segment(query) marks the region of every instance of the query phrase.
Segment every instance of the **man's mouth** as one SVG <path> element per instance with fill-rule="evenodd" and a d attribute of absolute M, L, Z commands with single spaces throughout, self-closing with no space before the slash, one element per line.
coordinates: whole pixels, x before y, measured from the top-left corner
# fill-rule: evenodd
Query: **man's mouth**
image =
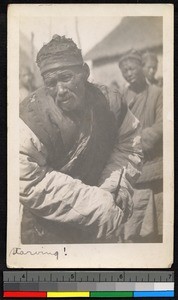
<path fill-rule="evenodd" d="M 149 74 L 148 77 L 149 79 L 153 79 L 154 77 L 154 76 Z"/>
<path fill-rule="evenodd" d="M 129 80 L 131 82 L 135 81 L 135 77 L 130 77 Z"/>
<path fill-rule="evenodd" d="M 57 103 L 60 103 L 58 104 L 63 103 L 64 103 L 64 104 L 69 102 L 71 99 L 70 95 L 69 97 L 61 98 L 57 98 L 56 101 L 57 99 Z"/>
<path fill-rule="evenodd" d="M 69 98 L 61 100 L 61 103 L 66 103 L 71 100 L 69 99 L 71 98 Z"/>

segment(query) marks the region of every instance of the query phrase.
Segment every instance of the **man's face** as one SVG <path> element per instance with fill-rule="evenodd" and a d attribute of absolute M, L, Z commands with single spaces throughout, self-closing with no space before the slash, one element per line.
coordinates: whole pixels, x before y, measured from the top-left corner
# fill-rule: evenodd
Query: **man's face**
<path fill-rule="evenodd" d="M 145 63 L 143 67 L 143 71 L 146 78 L 150 81 L 154 80 L 155 75 L 157 70 L 157 64 L 156 60 L 149 58 L 148 58 Z"/>
<path fill-rule="evenodd" d="M 131 84 L 138 83 L 139 83 L 141 78 L 143 77 L 143 73 L 141 64 L 136 60 L 134 59 L 130 59 L 130 58 L 125 60 L 121 63 L 120 67 L 122 74 L 126 81 Z"/>
<path fill-rule="evenodd" d="M 75 111 L 79 110 L 83 107 L 85 96 L 85 88 L 87 77 L 82 66 L 72 66 L 68 67 L 59 68 L 54 70 L 50 70 L 43 75 L 44 82 L 50 95 L 51 95 L 55 102 L 56 106 L 65 111 Z"/>

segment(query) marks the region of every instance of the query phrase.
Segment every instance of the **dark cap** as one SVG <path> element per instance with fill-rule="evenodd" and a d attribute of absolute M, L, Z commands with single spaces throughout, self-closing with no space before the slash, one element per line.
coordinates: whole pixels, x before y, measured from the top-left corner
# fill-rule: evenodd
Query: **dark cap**
<path fill-rule="evenodd" d="M 119 67 L 121 66 L 122 62 L 128 59 L 132 59 L 136 60 L 140 63 L 142 63 L 142 57 L 139 51 L 135 50 L 136 49 L 132 49 L 130 50 L 121 57 L 119 61 Z"/>
<path fill-rule="evenodd" d="M 83 58 L 81 52 L 81 51 L 73 41 L 73 40 L 64 36 L 54 35 L 51 41 L 43 46 L 38 53 L 36 61 L 39 68 L 40 68 L 41 74 L 42 74 L 51 69 L 68 66 L 81 65 L 83 64 Z"/>

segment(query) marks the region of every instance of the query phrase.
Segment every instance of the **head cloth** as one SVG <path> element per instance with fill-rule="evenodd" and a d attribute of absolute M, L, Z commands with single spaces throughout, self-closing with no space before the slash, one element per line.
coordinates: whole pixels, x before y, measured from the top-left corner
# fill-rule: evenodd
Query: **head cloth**
<path fill-rule="evenodd" d="M 121 57 L 119 61 L 119 67 L 121 66 L 122 62 L 128 59 L 134 59 L 138 61 L 140 63 L 142 63 L 142 58 L 140 52 L 134 49 L 132 49 L 130 50 Z"/>
<path fill-rule="evenodd" d="M 40 69 L 42 75 L 43 74 L 52 69 L 62 67 L 78 65 L 82 65 L 83 63 L 83 58 L 81 52 L 81 51 L 73 41 L 72 39 L 67 38 L 64 36 L 54 35 L 51 41 L 43 46 L 38 53 L 37 56 L 36 62 Z"/>
<path fill-rule="evenodd" d="M 142 61 L 144 65 L 148 59 L 150 59 L 156 62 L 157 64 L 158 62 L 158 60 L 156 54 L 152 52 L 148 51 L 146 51 L 142 56 Z"/>

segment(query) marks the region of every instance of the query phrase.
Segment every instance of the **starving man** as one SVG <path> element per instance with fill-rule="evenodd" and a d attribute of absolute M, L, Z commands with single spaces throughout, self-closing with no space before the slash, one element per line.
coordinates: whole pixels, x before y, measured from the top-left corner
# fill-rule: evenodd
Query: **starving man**
<path fill-rule="evenodd" d="M 22 244 L 65 243 L 81 243 L 118 242 L 121 224 L 125 222 L 132 215 L 132 206 L 133 184 L 138 178 L 142 164 L 142 153 L 139 132 L 139 123 L 118 93 L 113 93 L 104 87 L 99 87 L 89 82 L 89 67 L 83 60 L 81 52 L 73 41 L 63 36 L 55 35 L 50 42 L 42 47 L 37 56 L 37 63 L 44 81 L 44 85 L 20 103 L 21 136 L 20 155 L 20 201 L 22 209 L 21 234 L 21 240 Z"/>

